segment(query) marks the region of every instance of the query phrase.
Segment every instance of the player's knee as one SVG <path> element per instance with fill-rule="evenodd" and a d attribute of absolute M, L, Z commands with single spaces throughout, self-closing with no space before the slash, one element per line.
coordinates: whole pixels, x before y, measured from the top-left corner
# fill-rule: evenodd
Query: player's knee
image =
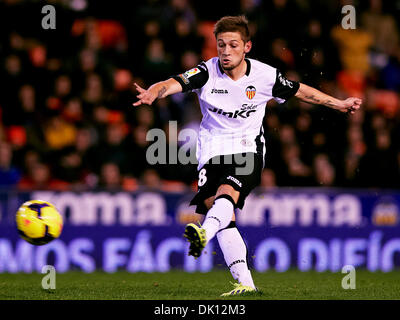
<path fill-rule="evenodd" d="M 223 184 L 218 188 L 215 199 L 216 198 L 222 195 L 227 195 L 231 197 L 236 205 L 238 201 L 240 193 L 240 192 L 236 190 L 230 185 L 226 184 Z"/>
<path fill-rule="evenodd" d="M 205 200 L 204 199 L 204 204 L 208 211 L 211 208 L 214 202 L 215 198 L 215 196 L 211 196 L 213 197 L 210 197 Z"/>

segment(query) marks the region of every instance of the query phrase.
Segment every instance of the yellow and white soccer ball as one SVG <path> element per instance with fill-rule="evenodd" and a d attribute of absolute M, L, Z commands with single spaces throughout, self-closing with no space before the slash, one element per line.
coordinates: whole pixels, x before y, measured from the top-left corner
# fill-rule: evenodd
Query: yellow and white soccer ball
<path fill-rule="evenodd" d="M 16 216 L 16 223 L 19 235 L 25 240 L 34 245 L 44 245 L 59 237 L 62 231 L 63 225 L 63 221 L 61 216 L 55 206 L 48 202 L 40 200 L 31 200 L 22 204 L 18 210 Z"/>

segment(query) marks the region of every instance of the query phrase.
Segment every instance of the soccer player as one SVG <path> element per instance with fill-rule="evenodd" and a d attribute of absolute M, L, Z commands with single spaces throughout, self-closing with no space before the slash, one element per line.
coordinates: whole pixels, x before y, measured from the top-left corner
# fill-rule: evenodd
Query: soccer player
<path fill-rule="evenodd" d="M 266 151 L 262 125 L 267 102 L 273 98 L 280 104 L 295 96 L 305 102 L 327 106 L 341 112 L 353 114 L 360 106 L 362 102 L 359 98 L 351 97 L 344 100 L 340 100 L 323 93 L 316 89 L 299 82 L 288 80 L 278 69 L 253 59 L 245 58 L 252 48 L 247 19 L 243 16 L 227 16 L 222 18 L 215 24 L 214 33 L 217 43 L 218 56 L 200 64 L 195 68 L 152 85 L 146 90 L 135 84 L 138 93 L 134 107 L 143 104 L 151 105 L 155 100 L 180 92 L 194 91 L 198 96 L 203 117 L 198 134 L 197 153 L 199 177 L 198 182 L 198 191 L 190 205 L 196 205 L 196 212 L 205 216 L 202 226 L 191 223 L 186 226 L 184 235 L 190 243 L 189 255 L 199 257 L 205 245 L 216 236 L 227 265 L 234 279 L 238 281 L 233 290 L 223 295 L 240 294 L 256 290 L 247 262 L 247 247 L 235 224 L 235 209 L 242 209 L 246 198 L 253 188 L 259 185 Z"/>

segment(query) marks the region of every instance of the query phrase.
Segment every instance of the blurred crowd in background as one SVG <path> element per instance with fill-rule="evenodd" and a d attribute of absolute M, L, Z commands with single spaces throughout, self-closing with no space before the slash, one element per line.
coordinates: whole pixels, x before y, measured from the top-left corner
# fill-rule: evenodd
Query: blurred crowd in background
<path fill-rule="evenodd" d="M 252 36 L 253 48 L 249 56 L 278 68 L 290 79 L 300 81 L 341 99 L 351 96 L 361 97 L 364 102 L 361 110 L 352 116 L 340 113 L 322 106 L 312 105 L 293 99 L 282 105 L 269 102 L 264 123 L 267 146 L 266 165 L 262 175 L 261 187 L 272 188 L 276 186 L 400 188 L 400 1 L 371 0 L 367 1 L 245 0 L 238 1 L 184 0 L 101 1 L 79 0 L 39 1 L 3 0 L 0 7 L 0 188 L 74 190 L 121 190 L 133 191 L 139 188 L 154 188 L 169 191 L 195 189 L 197 176 L 196 165 L 150 165 L 146 160 L 146 149 L 153 141 L 146 141 L 146 133 L 153 128 L 162 128 L 168 135 L 169 121 L 177 121 L 179 130 L 186 128 L 197 128 L 202 118 L 195 93 L 179 94 L 156 101 L 153 106 L 132 107 L 136 99 L 135 82 L 146 88 L 155 82 L 187 70 L 216 55 L 213 25 L 221 16 L 243 14 L 249 19 Z M 56 30 L 46 30 L 41 27 L 42 6 L 51 3 L 56 9 Z M 342 7 L 348 3 L 356 8 L 356 29 L 344 30 L 341 25 L 343 17 Z"/>

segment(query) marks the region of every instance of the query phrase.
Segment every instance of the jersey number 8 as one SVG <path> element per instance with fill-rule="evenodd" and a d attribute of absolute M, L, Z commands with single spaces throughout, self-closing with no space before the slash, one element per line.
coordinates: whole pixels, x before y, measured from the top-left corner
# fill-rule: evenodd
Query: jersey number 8
<path fill-rule="evenodd" d="M 206 182 L 207 180 L 206 173 L 206 169 L 204 168 L 199 171 L 198 184 L 199 187 L 203 186 Z"/>

